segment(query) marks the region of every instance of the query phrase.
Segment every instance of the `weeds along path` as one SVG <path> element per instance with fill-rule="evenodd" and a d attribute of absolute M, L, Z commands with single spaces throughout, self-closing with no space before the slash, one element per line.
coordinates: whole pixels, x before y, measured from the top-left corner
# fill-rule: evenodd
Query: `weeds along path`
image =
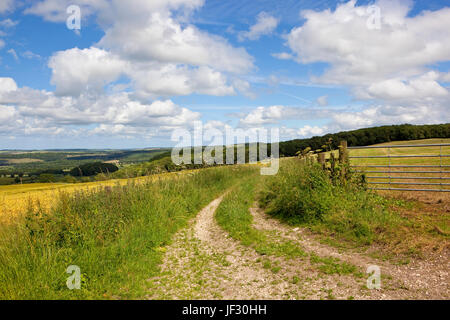
<path fill-rule="evenodd" d="M 264 213 L 262 210 L 255 206 L 250 209 L 253 219 L 253 226 L 257 229 L 271 234 L 272 241 L 280 241 L 280 239 L 287 239 L 297 243 L 309 252 L 313 252 L 319 256 L 328 256 L 336 258 L 358 266 L 364 272 L 369 265 L 377 265 L 381 268 L 382 278 L 382 289 L 374 292 L 373 298 L 428 299 L 448 299 L 450 296 L 450 292 L 449 288 L 450 280 L 448 272 L 449 268 L 449 256 L 444 252 L 433 261 L 416 259 L 405 265 L 394 265 L 387 262 L 366 256 L 354 251 L 347 250 L 343 251 L 336 248 L 325 245 L 303 228 L 296 228 L 286 225 Z"/>

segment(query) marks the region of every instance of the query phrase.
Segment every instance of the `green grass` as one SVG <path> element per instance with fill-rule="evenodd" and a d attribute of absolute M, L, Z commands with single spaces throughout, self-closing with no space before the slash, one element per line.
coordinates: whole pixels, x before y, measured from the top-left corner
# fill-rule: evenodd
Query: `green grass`
<path fill-rule="evenodd" d="M 243 181 L 237 186 L 230 193 L 226 195 L 216 211 L 215 217 L 219 225 L 230 234 L 231 237 L 239 241 L 244 245 L 254 248 L 260 255 L 269 255 L 282 256 L 292 258 L 305 256 L 305 252 L 301 248 L 291 241 L 272 241 L 265 232 L 256 229 L 252 226 L 253 218 L 248 210 L 253 204 L 255 200 L 255 191 L 256 185 L 262 180 L 261 176 L 253 176 Z"/>
<path fill-rule="evenodd" d="M 173 178 L 143 184 L 109 187 L 97 192 L 80 192 L 72 196 L 61 195 L 56 206 L 49 212 L 30 210 L 25 219 L 14 225 L 0 225 L 0 299 L 92 299 L 135 298 L 142 297 L 145 293 L 145 280 L 158 273 L 165 246 L 170 242 L 173 234 L 185 225 L 200 209 L 238 181 L 258 173 L 258 168 L 249 166 L 236 166 L 207 169 Z M 67 275 L 66 268 L 70 265 L 76 265 L 81 268 L 82 278 L 82 290 L 69 290 L 66 286 Z"/>
<path fill-rule="evenodd" d="M 318 234 L 320 239 L 328 244 L 342 248 L 349 247 L 367 248 L 373 244 L 379 244 L 381 249 L 376 251 L 384 256 L 388 256 L 394 259 L 399 259 L 403 256 L 422 256 L 424 252 L 437 251 L 448 243 L 448 213 L 442 211 L 441 199 L 434 205 L 426 205 L 417 202 L 387 197 L 366 189 L 365 185 L 359 183 L 358 174 L 345 182 L 332 182 L 327 172 L 315 163 L 308 164 L 301 160 L 292 158 L 281 161 L 279 175 L 266 178 L 265 185 L 259 196 L 260 205 L 270 214 L 289 224 L 303 226 Z"/>
<path fill-rule="evenodd" d="M 311 264 L 319 264 L 319 269 L 322 273 L 327 274 L 337 274 L 339 275 L 354 274 L 362 278 L 362 274 L 358 272 L 357 267 L 349 263 L 343 262 L 336 258 L 330 257 L 320 257 L 313 253 L 311 253 L 310 258 Z"/>
<path fill-rule="evenodd" d="M 336 258 L 328 257 L 320 257 L 313 253 L 307 253 L 297 244 L 292 241 L 282 239 L 278 237 L 270 237 L 268 233 L 254 228 L 252 225 L 253 219 L 249 211 L 250 206 L 254 203 L 255 197 L 255 190 L 260 181 L 261 177 L 250 177 L 248 180 L 242 183 L 230 192 L 223 200 L 217 209 L 215 217 L 219 225 L 230 234 L 231 237 L 239 241 L 244 245 L 254 248 L 256 252 L 262 255 L 280 257 L 289 259 L 309 257 L 310 261 L 313 266 L 317 266 L 318 271 L 325 274 L 350 274 L 359 275 L 357 267 Z M 272 261 L 269 257 L 256 262 L 261 262 L 263 268 L 269 269 L 274 273 L 280 272 L 281 268 L 277 263 L 279 261 Z"/>
<path fill-rule="evenodd" d="M 383 232 L 398 225 L 401 221 L 400 217 L 388 209 L 392 202 L 367 190 L 356 182 L 349 181 L 344 184 L 333 184 L 325 171 L 316 164 L 305 164 L 302 160 L 290 159 L 281 163 L 279 174 L 267 179 L 265 187 L 261 193 L 259 198 L 261 206 L 265 208 L 267 213 L 279 218 L 289 224 L 306 226 L 313 230 L 325 232 L 339 238 L 350 241 L 359 245 L 368 244 L 381 239 Z"/>

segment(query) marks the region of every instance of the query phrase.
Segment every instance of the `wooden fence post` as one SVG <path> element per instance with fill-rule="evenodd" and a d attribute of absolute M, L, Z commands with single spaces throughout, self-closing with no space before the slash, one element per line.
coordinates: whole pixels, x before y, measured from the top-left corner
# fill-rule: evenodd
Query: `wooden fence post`
<path fill-rule="evenodd" d="M 322 168 L 325 168 L 325 153 L 319 153 L 318 156 L 318 161 L 322 166 Z"/>
<path fill-rule="evenodd" d="M 339 151 L 339 162 L 340 164 L 344 164 L 347 163 L 348 159 L 347 152 L 347 141 L 344 140 L 340 142 Z"/>
<path fill-rule="evenodd" d="M 345 181 L 347 174 L 346 170 L 347 168 L 346 164 L 348 163 L 348 160 L 347 141 L 343 140 L 340 142 L 339 151 L 339 162 L 341 166 L 341 181 L 345 183 Z"/>

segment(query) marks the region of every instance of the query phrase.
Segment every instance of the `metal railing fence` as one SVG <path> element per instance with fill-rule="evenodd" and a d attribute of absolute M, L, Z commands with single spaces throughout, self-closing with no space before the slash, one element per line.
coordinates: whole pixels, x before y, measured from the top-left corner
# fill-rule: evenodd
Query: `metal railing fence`
<path fill-rule="evenodd" d="M 439 144 L 398 145 L 367 146 L 348 147 L 349 150 L 366 149 L 387 149 L 387 155 L 363 155 L 349 156 L 350 167 L 355 168 L 380 168 L 379 170 L 355 170 L 356 172 L 365 173 L 371 173 L 388 174 L 382 176 L 370 175 L 365 178 L 372 180 L 367 183 L 373 185 L 383 185 L 380 187 L 375 187 L 369 188 L 375 190 L 387 190 L 410 191 L 427 191 L 450 192 L 450 188 L 444 188 L 450 185 L 447 181 L 450 180 L 450 170 L 445 170 L 446 168 L 450 169 L 450 165 L 443 164 L 443 159 L 450 157 L 448 154 L 443 154 L 442 147 L 450 147 L 450 143 L 443 143 Z M 439 147 L 439 154 L 414 154 L 406 155 L 392 154 L 392 149 L 403 148 L 423 148 L 426 147 Z M 398 159 L 401 158 L 439 158 L 439 164 L 427 164 L 425 165 L 415 164 L 410 165 L 406 164 L 392 164 L 390 159 Z M 351 159 L 388 159 L 388 164 L 361 164 L 351 165 Z M 397 187 L 390 186 L 438 186 L 441 188 L 429 188 L 425 189 L 421 188 Z M 395 181 L 398 180 L 431 180 L 433 181 L 440 180 L 440 182 L 414 182 Z M 402 174 L 428 174 L 429 176 L 402 176 Z M 407 168 L 408 171 L 397 170 L 397 169 Z M 428 168 L 439 168 L 439 170 L 431 170 Z M 371 181 L 374 179 L 379 179 L 384 181 Z M 417 168 L 422 170 L 412 170 L 412 168 Z M 439 176 L 431 176 L 433 174 L 439 174 Z M 388 170 L 380 170 L 385 167 Z"/>

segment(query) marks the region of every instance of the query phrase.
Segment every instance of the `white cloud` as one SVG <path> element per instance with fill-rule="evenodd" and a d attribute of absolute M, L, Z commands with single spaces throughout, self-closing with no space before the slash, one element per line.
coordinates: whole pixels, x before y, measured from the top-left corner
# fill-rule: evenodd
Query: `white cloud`
<path fill-rule="evenodd" d="M 77 5 L 80 7 L 83 19 L 92 15 L 100 10 L 104 10 L 108 5 L 109 0 L 45 0 L 43 1 L 35 2 L 28 8 L 24 10 L 24 14 L 30 14 L 34 15 L 41 16 L 44 20 L 52 22 L 65 22 L 68 17 L 67 8 L 71 5 Z"/>
<path fill-rule="evenodd" d="M 374 105 L 359 111 L 349 112 L 351 111 L 337 113 L 333 116 L 330 125 L 335 131 L 356 129 L 366 127 L 383 125 L 402 124 L 408 123 L 411 124 L 420 124 L 427 123 L 432 124 L 445 123 L 450 121 L 450 116 L 446 106 L 435 104 L 421 104 L 419 105 Z"/>
<path fill-rule="evenodd" d="M 350 129 L 376 125 L 398 123 L 434 123 L 448 121 L 448 105 L 450 101 L 448 89 L 442 86 L 439 81 L 445 82 L 447 75 L 432 69 L 438 62 L 450 61 L 450 8 L 446 7 L 435 11 L 425 11 L 415 16 L 407 16 L 413 4 L 409 1 L 392 1 L 380 0 L 374 3 L 381 8 L 380 29 L 367 28 L 368 19 L 367 6 L 357 6 L 355 0 L 337 6 L 336 10 L 312 11 L 308 10 L 301 13 L 306 22 L 301 26 L 293 28 L 286 38 L 295 60 L 305 64 L 320 62 L 328 63 L 329 67 L 323 75 L 312 77 L 312 81 L 317 83 L 343 85 L 348 86 L 354 97 L 363 100 L 376 101 L 361 111 L 344 113 L 333 115 L 329 128 Z"/>
<path fill-rule="evenodd" d="M 125 18 L 130 15 L 138 20 L 144 14 L 149 11 L 176 9 L 182 9 L 189 11 L 197 8 L 204 4 L 204 0 L 129 0 L 125 2 L 121 0 L 44 0 L 35 2 L 23 12 L 29 14 L 40 16 L 47 21 L 54 22 L 65 22 L 67 18 L 66 8 L 72 5 L 78 5 L 81 9 L 83 17 L 88 17 L 96 14 L 101 15 L 101 21 L 104 23 L 110 23 L 117 18 Z"/>
<path fill-rule="evenodd" d="M 8 18 L 9 19 L 1 20 L 0 22 L 0 26 L 6 28 L 10 28 L 16 26 L 18 23 L 18 21 L 14 21 Z"/>
<path fill-rule="evenodd" d="M 14 7 L 14 0 L 4 0 L 0 1 L 0 13 L 4 13 L 8 12 L 13 11 Z"/>
<path fill-rule="evenodd" d="M 147 64 L 138 63 L 133 65 L 127 74 L 135 83 L 136 90 L 138 95 L 144 97 L 152 96 L 184 95 L 195 93 L 220 96 L 227 95 L 231 95 L 235 93 L 233 87 L 227 84 L 227 79 L 223 74 L 205 66 L 194 68 L 182 65 L 151 63 Z"/>
<path fill-rule="evenodd" d="M 129 17 L 115 21 L 112 27 L 105 30 L 105 35 L 98 44 L 99 46 L 117 53 L 124 59 L 136 61 L 157 61 L 161 63 L 187 64 L 197 66 L 208 66 L 217 70 L 238 73 L 248 72 L 253 66 L 252 59 L 243 48 L 234 48 L 223 38 L 211 35 L 198 29 L 191 24 L 184 27 L 166 12 L 148 12 L 148 18 L 142 21 Z"/>
<path fill-rule="evenodd" d="M 13 48 L 12 48 L 7 51 L 12 57 L 13 57 L 15 61 L 19 61 L 19 58 L 16 52 Z"/>
<path fill-rule="evenodd" d="M 105 35 L 98 43 L 90 48 L 81 50 L 77 48 L 55 53 L 50 60 L 49 66 L 52 70 L 52 82 L 56 87 L 56 94 L 77 96 L 86 91 L 100 93 L 105 85 L 112 83 L 122 75 L 130 80 L 130 85 L 136 92 L 135 96 L 140 99 L 154 99 L 160 96 L 185 95 L 195 93 L 220 96 L 237 94 L 233 84 L 240 85 L 239 91 L 246 93 L 251 91 L 244 86 L 247 82 L 236 82 L 236 77 L 253 69 L 253 58 L 242 48 L 236 48 L 229 44 L 226 39 L 202 31 L 186 21 L 186 14 L 202 5 L 202 0 L 187 0 L 153 1 L 135 0 L 125 3 L 121 1 L 85 1 L 77 0 L 75 4 L 91 7 L 88 12 L 97 13 L 100 26 L 104 29 Z M 66 3 L 58 3 L 52 0 L 45 0 L 31 7 L 27 12 L 40 15 L 46 19 L 59 21 L 57 17 Z M 184 12 L 182 16 L 176 16 L 171 12 L 175 9 Z M 230 74 L 234 80 L 229 80 Z"/>
<path fill-rule="evenodd" d="M 441 81 L 446 82 L 450 82 L 450 72 L 446 72 L 448 73 L 441 73 L 439 79 Z"/>
<path fill-rule="evenodd" d="M 292 54 L 284 52 L 280 52 L 282 53 L 272 53 L 271 55 L 276 58 L 282 60 L 287 60 L 294 59 L 294 56 Z"/>
<path fill-rule="evenodd" d="M 329 96 L 326 95 L 318 97 L 316 101 L 319 106 L 327 106 L 328 104 L 328 97 Z"/>
<path fill-rule="evenodd" d="M 13 132 L 18 135 L 37 134 L 51 134 L 58 132 L 64 135 L 73 133 L 71 126 L 79 126 L 78 132 L 85 135 L 89 132 L 95 134 L 106 128 L 116 128 L 126 127 L 125 133 L 130 134 L 134 131 L 138 134 L 157 133 L 168 128 L 173 128 L 190 126 L 192 122 L 200 118 L 200 114 L 179 106 L 169 100 L 157 100 L 150 103 L 144 103 L 132 99 L 132 94 L 124 92 L 108 95 L 102 94 L 93 96 L 82 93 L 79 97 L 63 96 L 57 96 L 53 93 L 43 90 L 36 90 L 24 87 L 19 89 L 12 78 L 0 78 L 0 110 L 2 115 L 0 123 L 0 132 Z M 90 131 L 86 131 L 85 125 L 95 126 Z M 4 127 L 8 125 L 8 131 Z M 96 132 L 95 128 L 99 128 Z"/>
<path fill-rule="evenodd" d="M 419 77 L 404 81 L 397 79 L 389 79 L 375 83 L 369 86 L 367 90 L 370 95 L 375 98 L 387 99 L 391 100 L 398 99 L 412 99 L 410 98 L 421 99 L 445 97 L 448 95 L 448 90 L 444 88 L 436 81 L 438 78 L 438 74 L 434 72 L 430 72 Z"/>
<path fill-rule="evenodd" d="M 252 40 L 258 40 L 262 36 L 271 34 L 275 30 L 278 25 L 278 19 L 272 16 L 265 12 L 260 12 L 257 17 L 256 24 L 252 25 L 248 31 L 240 32 L 237 38 L 241 41 L 244 41 L 245 39 Z"/>
<path fill-rule="evenodd" d="M 13 78 L 0 78 L 0 98 L 2 94 L 3 94 L 18 90 L 17 89 L 17 85 Z"/>
<path fill-rule="evenodd" d="M 14 107 L 8 106 L 0 105 L 0 122 L 5 123 L 10 121 L 14 119 L 16 115 L 16 111 Z"/>
<path fill-rule="evenodd" d="M 33 51 L 28 50 L 26 51 L 21 54 L 24 58 L 31 59 L 35 59 L 40 60 L 42 57 L 38 54 L 31 52 Z"/>
<path fill-rule="evenodd" d="M 104 86 L 109 83 L 116 80 L 122 73 L 126 72 L 127 67 L 127 63 L 109 52 L 96 48 L 92 47 L 87 49 L 80 49 L 76 48 L 58 52 L 53 55 L 49 61 L 49 66 L 52 70 L 52 74 L 51 83 L 56 85 L 56 94 L 61 95 L 79 95 L 84 91 L 90 91 L 101 92 Z"/>
<path fill-rule="evenodd" d="M 361 90 L 366 90 L 371 84 L 401 77 L 405 80 L 422 75 L 429 71 L 428 66 L 441 61 L 448 61 L 450 57 L 450 8 L 445 8 L 435 11 L 426 11 L 414 17 L 408 17 L 407 14 L 411 7 L 411 3 L 402 1 L 381 1 L 375 2 L 381 9 L 381 20 L 380 29 L 369 29 L 366 25 L 368 17 L 366 11 L 367 6 L 356 6 L 354 1 L 339 5 L 335 11 L 326 10 L 318 12 L 312 11 L 301 12 L 306 21 L 303 26 L 294 28 L 287 37 L 287 43 L 295 55 L 297 61 L 302 63 L 323 62 L 329 63 L 331 67 L 320 77 L 314 80 L 326 83 L 345 84 L 357 87 Z"/>
<path fill-rule="evenodd" d="M 67 18 L 66 8 L 72 4 L 80 6 L 83 21 L 94 15 L 105 34 L 101 40 L 89 48 L 84 49 L 74 48 L 54 53 L 47 64 L 52 71 L 51 83 L 56 86 L 55 92 L 18 87 L 12 79 L 0 79 L 9 86 L 0 89 L 0 103 L 14 109 L 22 123 L 15 128 L 19 134 L 49 134 L 54 131 L 63 134 L 105 134 L 154 136 L 180 126 L 188 126 L 200 118 L 200 114 L 177 105 L 164 97 L 175 95 L 186 95 L 194 93 L 212 95 L 232 95 L 238 92 L 250 93 L 249 83 L 240 79 L 241 75 L 253 69 L 253 58 L 242 48 L 235 48 L 224 38 L 201 30 L 189 23 L 190 13 L 203 5 L 204 0 L 131 0 L 126 2 L 119 0 L 43 0 L 32 4 L 24 13 L 41 16 L 48 21 L 63 23 Z M 28 50 L 23 56 L 30 59 L 39 57 Z M 95 129 L 86 129 L 87 124 Z M 80 127 L 75 130 L 71 126 Z"/>
<path fill-rule="evenodd" d="M 270 106 L 268 107 L 258 107 L 247 114 L 240 120 L 239 125 L 245 127 L 256 126 L 260 126 L 266 124 L 273 124 L 283 119 L 287 116 L 288 111 L 286 107 L 282 106 Z"/>

